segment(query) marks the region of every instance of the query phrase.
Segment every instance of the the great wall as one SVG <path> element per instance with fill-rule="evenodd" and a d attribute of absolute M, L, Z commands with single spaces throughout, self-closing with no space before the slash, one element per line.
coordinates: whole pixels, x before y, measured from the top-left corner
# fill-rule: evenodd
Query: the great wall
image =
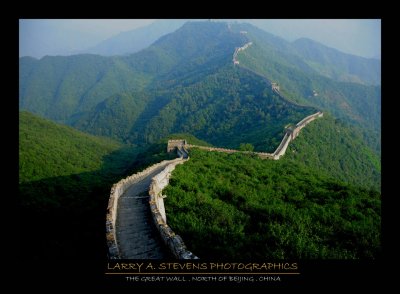
<path fill-rule="evenodd" d="M 198 148 L 203 150 L 230 153 L 242 153 L 253 154 L 258 156 L 263 159 L 270 159 L 277 160 L 284 155 L 289 144 L 293 140 L 297 137 L 301 129 L 309 123 L 315 119 L 323 116 L 323 112 L 318 112 L 308 116 L 302 120 L 293 127 L 288 127 L 283 138 L 281 142 L 277 148 L 273 153 L 257 152 L 245 151 L 241 151 L 233 149 L 220 148 L 216 147 L 210 147 L 188 144 L 186 140 L 169 140 L 168 142 L 167 151 L 170 152 L 176 148 L 183 148 L 190 151 L 190 148 Z"/>
<path fill-rule="evenodd" d="M 171 228 L 167 225 L 163 199 L 162 191 L 168 183 L 171 172 L 175 169 L 176 165 L 184 163 L 188 159 L 182 156 L 174 160 L 164 161 L 151 166 L 141 172 L 137 173 L 126 178 L 113 185 L 110 196 L 107 210 L 106 221 L 106 236 L 110 259 L 158 259 L 167 257 L 171 255 L 178 259 L 196 259 L 196 256 L 187 250 L 182 238 L 174 233 Z"/>
<path fill-rule="evenodd" d="M 240 153 L 254 154 L 263 159 L 269 159 L 278 160 L 284 155 L 290 142 L 296 138 L 302 128 L 315 119 L 323 116 L 323 112 L 318 112 L 303 119 L 293 127 L 287 128 L 284 137 L 274 153 L 242 151 L 231 149 L 193 145 L 184 140 L 169 140 L 167 146 L 167 152 L 177 151 L 179 158 L 168 161 L 163 161 L 149 167 L 143 171 L 130 176 L 113 185 L 110 196 L 107 210 L 106 225 L 107 242 L 110 259 L 126 258 L 133 259 L 157 259 L 172 256 L 178 259 L 194 259 L 199 258 L 187 249 L 181 237 L 175 234 L 168 225 L 164 205 L 164 197 L 161 192 L 168 184 L 172 172 L 178 164 L 182 164 L 189 159 L 187 149 L 196 148 L 211 151 L 230 153 Z"/>
<path fill-rule="evenodd" d="M 315 119 L 323 116 L 323 112 L 318 112 L 308 116 L 293 126 L 286 128 L 285 134 L 280 144 L 273 153 L 242 151 L 231 149 L 193 145 L 184 140 L 168 140 L 167 151 L 171 152 L 176 150 L 179 157 L 173 160 L 165 161 L 155 164 L 114 184 L 111 191 L 107 209 L 106 222 L 106 233 L 108 249 L 108 255 L 110 259 L 161 259 L 171 257 L 179 259 L 198 259 L 195 255 L 187 249 L 181 237 L 175 234 L 168 225 L 164 205 L 164 197 L 161 192 L 168 184 L 172 172 L 178 164 L 182 164 L 189 160 L 188 151 L 192 148 L 199 148 L 204 150 L 231 153 L 240 153 L 254 154 L 263 159 L 269 159 L 278 160 L 284 155 L 290 142 L 296 138 L 302 128 Z M 276 94 L 286 101 L 289 101 L 280 94 L 279 86 L 257 73 L 249 69 L 241 67 L 245 70 L 250 71 L 263 78 Z M 233 65 L 240 65 L 236 55 L 250 46 L 252 41 L 236 49 L 233 55 Z"/>
<path fill-rule="evenodd" d="M 249 42 L 247 43 L 241 47 L 239 47 L 235 48 L 235 50 L 233 56 L 233 64 L 235 65 L 239 65 L 239 61 L 237 60 L 237 56 L 239 52 L 244 50 L 248 48 L 248 47 L 252 45 L 252 42 Z"/>

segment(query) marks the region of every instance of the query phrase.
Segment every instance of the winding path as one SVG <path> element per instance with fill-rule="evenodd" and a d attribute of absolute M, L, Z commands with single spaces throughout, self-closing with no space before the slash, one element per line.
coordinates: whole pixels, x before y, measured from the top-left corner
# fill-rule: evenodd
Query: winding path
<path fill-rule="evenodd" d="M 116 234 L 121 258 L 130 259 L 161 259 L 170 257 L 169 252 L 161 240 L 158 232 L 153 222 L 149 205 L 149 197 L 148 192 L 151 181 L 154 176 L 162 171 L 170 162 L 167 162 L 160 166 L 145 177 L 132 185 L 122 194 L 118 201 L 118 205 L 116 225 Z"/>

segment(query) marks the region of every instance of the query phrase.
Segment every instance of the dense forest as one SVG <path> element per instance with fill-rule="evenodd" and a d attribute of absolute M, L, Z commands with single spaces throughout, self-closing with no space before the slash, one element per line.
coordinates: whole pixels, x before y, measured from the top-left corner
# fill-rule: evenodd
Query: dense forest
<path fill-rule="evenodd" d="M 264 80 L 249 72 L 227 66 L 222 68 L 214 74 L 206 77 L 201 81 L 187 87 L 177 87 L 169 94 L 172 99 L 159 113 L 156 117 L 149 121 L 143 134 L 148 142 L 153 142 L 171 133 L 182 132 L 189 132 L 199 138 L 220 147 L 238 148 L 241 142 L 251 142 L 257 151 L 272 151 L 277 147 L 283 135 L 284 127 L 291 123 L 296 123 L 306 116 L 316 112 L 315 108 L 297 106 L 281 99 L 268 88 Z"/>
<path fill-rule="evenodd" d="M 241 142 L 248 142 L 254 145 L 257 151 L 272 151 L 276 149 L 283 135 L 285 125 L 296 123 L 309 114 L 316 112 L 316 108 L 308 107 L 302 107 L 281 99 L 268 87 L 264 79 L 248 71 L 228 65 L 222 67 L 214 73 L 206 75 L 201 79 L 186 86 L 180 85 L 167 90 L 159 91 L 153 91 L 147 95 L 139 93 L 129 95 L 125 94 L 107 99 L 93 111 L 88 113 L 75 121 L 73 125 L 78 128 L 91 133 L 121 139 L 125 142 L 144 144 L 156 142 L 171 133 L 188 132 L 215 145 L 223 147 L 238 148 Z"/>
<path fill-rule="evenodd" d="M 176 168 L 169 185 L 164 191 L 167 196 L 166 200 L 167 219 L 174 231 L 181 235 L 189 249 L 202 258 L 240 260 L 289 259 L 293 258 L 318 259 L 356 259 L 361 258 L 374 259 L 380 256 L 380 244 L 381 196 L 379 192 L 346 183 L 331 176 L 322 170 L 311 169 L 301 162 L 295 162 L 285 158 L 278 161 L 263 160 L 243 154 L 227 154 L 193 149 L 190 153 L 190 161 Z"/>

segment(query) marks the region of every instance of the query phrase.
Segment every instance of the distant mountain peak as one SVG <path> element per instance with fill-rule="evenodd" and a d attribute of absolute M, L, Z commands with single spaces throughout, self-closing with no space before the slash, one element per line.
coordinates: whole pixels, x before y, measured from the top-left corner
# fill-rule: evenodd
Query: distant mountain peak
<path fill-rule="evenodd" d="M 132 54 L 148 47 L 158 39 L 163 36 L 174 31 L 183 25 L 187 21 L 183 19 L 177 20 L 168 19 L 170 20 L 158 20 L 146 26 L 120 33 L 111 37 L 88 49 L 81 51 L 83 53 L 92 53 L 106 56 Z"/>

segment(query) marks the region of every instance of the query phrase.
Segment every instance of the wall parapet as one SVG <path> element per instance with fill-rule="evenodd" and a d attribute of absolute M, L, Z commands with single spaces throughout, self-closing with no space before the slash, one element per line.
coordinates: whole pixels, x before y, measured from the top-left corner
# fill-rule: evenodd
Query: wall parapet
<path fill-rule="evenodd" d="M 182 164 L 190 159 L 179 158 L 165 167 L 163 171 L 153 177 L 150 187 L 149 193 L 150 197 L 149 204 L 154 223 L 160 234 L 161 238 L 175 258 L 180 259 L 198 259 L 198 257 L 188 250 L 182 239 L 178 234 L 177 236 L 167 223 L 164 205 L 164 200 L 165 196 L 162 195 L 162 191 L 168 184 L 172 172 L 178 164 Z"/>
<path fill-rule="evenodd" d="M 106 235 L 108 250 L 108 254 L 110 259 L 117 259 L 121 258 L 118 246 L 115 227 L 117 215 L 118 203 L 119 198 L 133 183 L 138 182 L 144 178 L 156 169 L 161 166 L 168 162 L 172 162 L 180 159 L 178 158 L 173 160 L 165 160 L 156 164 L 150 166 L 144 170 L 140 172 L 136 173 L 121 180 L 112 186 L 109 199 L 107 208 L 106 221 Z"/>

